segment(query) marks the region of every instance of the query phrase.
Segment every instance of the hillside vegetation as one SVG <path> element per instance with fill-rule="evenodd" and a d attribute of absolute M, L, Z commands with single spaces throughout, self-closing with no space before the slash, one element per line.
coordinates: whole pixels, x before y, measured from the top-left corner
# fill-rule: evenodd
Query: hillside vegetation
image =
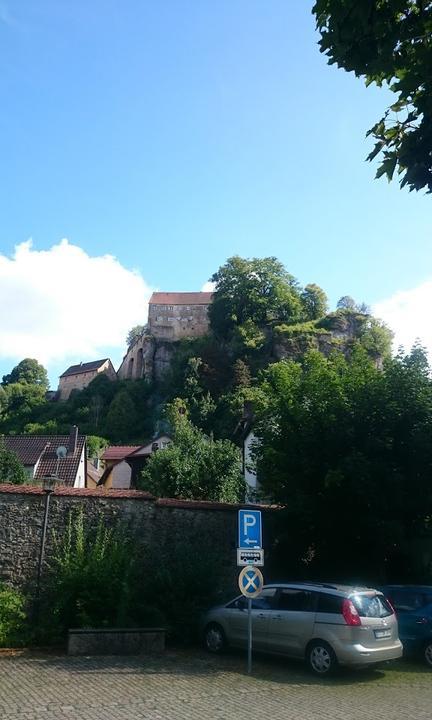
<path fill-rule="evenodd" d="M 0 433 L 66 433 L 72 423 L 78 425 L 81 432 L 104 439 L 111 443 L 140 443 L 159 429 L 166 428 L 165 406 L 176 398 L 183 398 L 192 423 L 219 439 L 232 439 L 235 428 L 241 417 L 244 401 L 251 398 L 260 384 L 262 372 L 272 363 L 285 358 L 299 360 L 312 348 L 327 354 L 339 350 L 348 356 L 356 345 L 362 345 L 373 359 L 380 362 L 390 351 L 391 333 L 383 324 L 371 317 L 364 306 L 359 308 L 351 298 L 343 298 L 336 312 L 328 314 L 327 296 L 317 284 L 310 284 L 303 288 L 276 258 L 250 259 L 232 257 L 212 277 L 215 287 L 214 300 L 210 308 L 210 331 L 209 336 L 177 342 L 170 370 L 160 382 L 123 380 L 113 383 L 102 375 L 81 392 L 74 392 L 67 402 L 46 401 L 47 377 L 45 369 L 35 360 L 25 359 L 4 377 L 0 392 Z M 127 338 L 130 344 L 136 336 Z"/>

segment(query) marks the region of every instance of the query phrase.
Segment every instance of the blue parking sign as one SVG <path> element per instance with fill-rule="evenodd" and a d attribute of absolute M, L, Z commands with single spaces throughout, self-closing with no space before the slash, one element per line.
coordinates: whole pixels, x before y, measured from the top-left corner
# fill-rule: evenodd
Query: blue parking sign
<path fill-rule="evenodd" d="M 238 515 L 238 548 L 258 549 L 262 549 L 262 534 L 261 511 L 257 510 L 239 510 Z"/>

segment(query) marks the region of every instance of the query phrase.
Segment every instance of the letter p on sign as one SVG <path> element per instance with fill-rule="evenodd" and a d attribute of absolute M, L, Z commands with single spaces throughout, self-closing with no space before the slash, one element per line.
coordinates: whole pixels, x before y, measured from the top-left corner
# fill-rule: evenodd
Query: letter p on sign
<path fill-rule="evenodd" d="M 248 529 L 253 527 L 256 523 L 256 519 L 254 515 L 249 514 L 245 514 L 243 517 L 244 521 L 244 534 L 248 536 Z"/>
<path fill-rule="evenodd" d="M 239 510 L 238 519 L 238 534 L 239 538 L 238 543 L 238 548 L 258 549 L 262 549 L 261 516 L 261 511 L 255 510 Z"/>

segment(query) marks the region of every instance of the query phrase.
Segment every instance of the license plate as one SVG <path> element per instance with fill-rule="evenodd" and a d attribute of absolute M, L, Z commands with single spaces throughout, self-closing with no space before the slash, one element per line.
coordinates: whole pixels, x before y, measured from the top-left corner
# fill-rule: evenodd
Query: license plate
<path fill-rule="evenodd" d="M 391 637 L 391 630 L 375 630 L 374 633 L 375 633 L 375 637 L 378 639 L 388 638 Z"/>

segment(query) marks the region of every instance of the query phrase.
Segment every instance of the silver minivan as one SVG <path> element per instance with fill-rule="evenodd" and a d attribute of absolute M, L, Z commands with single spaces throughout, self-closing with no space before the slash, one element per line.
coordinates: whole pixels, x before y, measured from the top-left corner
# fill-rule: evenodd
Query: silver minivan
<path fill-rule="evenodd" d="M 338 665 L 363 666 L 399 658 L 402 654 L 402 646 L 398 636 L 398 625 L 392 606 L 380 591 L 369 588 L 326 583 L 279 583 L 265 586 L 259 596 L 252 601 L 253 647 L 258 650 L 305 660 L 313 672 L 320 675 L 330 674 Z M 242 595 L 224 605 L 214 608 L 206 614 L 203 624 L 204 638 L 207 649 L 211 652 L 221 652 L 227 645 L 241 647 L 247 644 L 248 621 L 247 600 Z"/>

